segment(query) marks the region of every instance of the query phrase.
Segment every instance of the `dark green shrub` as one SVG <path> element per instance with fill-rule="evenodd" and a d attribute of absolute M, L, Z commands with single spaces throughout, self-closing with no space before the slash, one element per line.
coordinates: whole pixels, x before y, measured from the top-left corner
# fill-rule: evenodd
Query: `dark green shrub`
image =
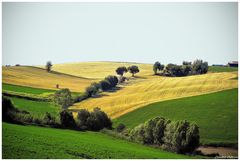
<path fill-rule="evenodd" d="M 101 111 L 101 109 L 99 108 L 94 108 L 93 112 L 91 114 L 95 116 L 99 121 L 100 122 L 101 122 L 104 128 L 112 129 L 110 128 L 112 128 L 112 124 L 111 120 L 107 115 L 105 112 Z"/>
<path fill-rule="evenodd" d="M 64 111 L 60 112 L 60 118 L 61 126 L 64 128 L 68 128 L 72 129 L 76 128 L 76 124 L 74 119 L 72 113 L 67 111 L 68 110 L 62 110 Z"/>
<path fill-rule="evenodd" d="M 144 124 L 141 124 L 135 127 L 135 128 L 130 131 L 129 135 L 130 139 L 135 141 L 138 142 L 145 144 L 146 143 L 145 134 L 145 129 Z"/>
<path fill-rule="evenodd" d="M 54 102 L 59 105 L 61 105 L 62 108 L 65 109 L 71 105 L 72 105 L 72 98 L 70 90 L 66 88 L 67 89 L 62 89 L 55 92 L 54 97 Z"/>
<path fill-rule="evenodd" d="M 107 115 L 107 114 L 100 110 L 102 109 L 98 108 L 94 108 L 93 112 L 90 113 L 90 117 L 87 120 L 87 125 L 89 129 L 89 130 L 98 131 L 104 128 L 112 129 L 110 128 L 112 128 L 112 124 L 111 120 Z"/>
<path fill-rule="evenodd" d="M 199 145 L 199 138 L 200 140 L 199 133 L 199 129 L 197 125 L 195 124 L 190 124 L 189 122 L 185 121 L 179 121 L 175 122 L 172 122 L 167 125 L 165 132 L 164 139 L 163 137 L 164 143 L 164 148 L 169 149 L 167 150 L 173 151 L 179 153 L 190 153 L 194 151 Z"/>
<path fill-rule="evenodd" d="M 29 124 L 33 123 L 33 117 L 29 114 L 24 114 L 20 112 L 16 112 L 14 115 L 14 118 L 15 122 L 20 123 L 29 123 Z"/>
<path fill-rule="evenodd" d="M 78 127 L 83 130 L 84 130 L 88 129 L 87 124 L 87 120 L 90 116 L 89 110 L 88 112 L 86 109 L 82 109 L 78 112 L 77 117 L 78 123 Z"/>
<path fill-rule="evenodd" d="M 57 124 L 56 121 L 55 117 L 53 117 L 50 113 L 46 112 L 44 117 L 43 120 L 43 124 L 44 124 L 48 125 L 53 126 Z"/>
<path fill-rule="evenodd" d="M 37 124 L 38 125 L 42 125 L 43 124 L 41 119 L 37 118 L 33 118 L 33 123 Z"/>
<path fill-rule="evenodd" d="M 19 111 L 13 106 L 13 105 L 10 99 L 6 97 L 2 97 L 2 121 L 7 122 L 13 122 L 14 120 L 13 112 L 14 113 Z"/>
<path fill-rule="evenodd" d="M 117 133 L 118 132 L 121 132 L 126 128 L 124 124 L 120 123 L 116 128 Z"/>
<path fill-rule="evenodd" d="M 93 108 L 95 109 L 91 112 L 86 111 L 88 110 L 83 109 L 79 111 L 77 116 L 78 128 L 82 130 L 86 130 L 98 131 L 104 128 L 112 129 L 112 124 L 111 119 L 107 116 L 108 115 L 99 109 L 101 108 Z"/>

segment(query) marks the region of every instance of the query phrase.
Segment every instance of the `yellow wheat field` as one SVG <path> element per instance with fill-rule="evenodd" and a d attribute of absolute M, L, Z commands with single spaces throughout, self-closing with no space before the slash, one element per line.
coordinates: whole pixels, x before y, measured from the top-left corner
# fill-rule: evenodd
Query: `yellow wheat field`
<path fill-rule="evenodd" d="M 225 72 L 221 73 L 212 73 L 201 75 L 192 76 L 184 77 L 172 77 L 150 76 L 135 82 L 134 81 L 128 85 L 124 86 L 120 91 L 104 93 L 104 96 L 97 98 L 91 98 L 82 102 L 76 104 L 71 107 L 71 109 L 78 109 L 85 108 L 91 110 L 95 107 L 99 107 L 108 114 L 111 118 L 115 118 L 120 116 L 133 110 L 145 105 L 155 102 L 173 99 L 178 98 L 191 96 L 203 94 L 227 89 L 236 88 L 238 87 L 238 80 L 232 78 L 237 78 L 237 72 Z"/>
<path fill-rule="evenodd" d="M 53 70 L 60 72 L 65 74 L 60 74 L 55 72 L 48 73 L 43 69 L 32 67 L 3 67 L 3 82 L 12 84 L 21 85 L 39 88 L 55 89 L 56 84 L 60 84 L 60 88 L 68 88 L 72 91 L 79 92 L 83 92 L 85 88 L 93 82 L 97 82 L 108 75 L 115 75 L 115 69 L 120 66 L 125 66 L 136 65 L 140 68 L 140 73 L 136 74 L 137 78 L 131 78 L 129 82 L 122 86 L 120 90 L 113 92 L 105 92 L 102 97 L 96 98 L 91 98 L 79 103 L 73 105 L 69 109 L 78 109 L 85 108 L 91 110 L 95 107 L 99 107 L 107 113 L 113 118 L 118 117 L 133 110 L 148 104 L 160 101 L 203 94 L 227 89 L 236 88 L 238 87 L 238 79 L 231 79 L 237 77 L 237 72 L 212 73 L 201 75 L 182 77 L 169 77 L 153 76 L 152 65 L 150 64 L 144 64 L 109 62 L 85 62 L 83 63 L 78 63 L 56 64 L 53 65 Z M 71 76 L 66 74 L 70 74 L 75 76 L 86 77 L 82 78 Z M 125 76 L 130 77 L 129 73 Z"/>
<path fill-rule="evenodd" d="M 151 75 L 153 74 L 152 69 L 152 65 L 150 64 L 130 63 L 114 62 L 84 62 L 80 63 L 75 63 L 57 64 L 53 65 L 53 70 L 56 71 L 73 75 L 88 78 L 98 79 L 102 79 L 107 76 L 110 75 L 116 75 L 115 70 L 120 66 L 125 66 L 127 67 L 131 65 L 136 65 L 139 67 L 140 71 L 141 72 L 135 75 L 140 76 L 146 76 Z M 131 74 L 127 73 L 126 76 L 131 76 Z"/>
<path fill-rule="evenodd" d="M 20 85 L 38 88 L 52 89 L 56 89 L 56 84 L 60 84 L 60 88 L 68 88 L 72 91 L 77 92 L 83 92 L 85 88 L 91 84 L 92 80 L 81 78 L 76 77 L 58 73 L 54 72 L 48 73 L 46 70 L 34 67 L 31 67 L 19 66 L 17 67 L 3 67 L 2 70 L 2 79 L 3 83 L 7 83 L 11 84 Z"/>

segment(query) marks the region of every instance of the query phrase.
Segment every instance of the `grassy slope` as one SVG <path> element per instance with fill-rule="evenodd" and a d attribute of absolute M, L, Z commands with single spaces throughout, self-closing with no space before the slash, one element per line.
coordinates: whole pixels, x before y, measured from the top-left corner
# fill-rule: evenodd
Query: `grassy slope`
<path fill-rule="evenodd" d="M 48 102 L 44 102 L 28 100 L 21 98 L 10 97 L 10 98 L 15 106 L 16 107 L 21 110 L 25 110 L 29 112 L 34 116 L 44 116 L 46 112 L 48 112 L 55 116 L 57 116 L 59 115 L 60 107 L 57 106 L 52 103 Z"/>
<path fill-rule="evenodd" d="M 56 91 L 54 90 L 45 89 L 39 88 L 35 88 L 23 86 L 9 84 L 3 83 L 2 85 L 2 89 L 6 91 L 20 92 L 23 93 L 36 94 L 51 93 Z"/>
<path fill-rule="evenodd" d="M 131 83 L 125 86 L 121 89 L 115 92 L 106 92 L 105 96 L 97 98 L 91 98 L 79 103 L 75 104 L 70 108 L 75 109 L 86 108 L 90 110 L 95 107 L 99 107 L 106 112 L 113 118 L 116 118 L 122 115 L 132 111 L 138 108 L 146 105 L 151 103 L 168 100 L 184 97 L 199 95 L 223 90 L 228 89 L 237 88 L 238 84 L 238 80 L 232 78 L 237 78 L 237 72 L 226 72 L 222 73 L 213 73 L 201 75 L 192 76 L 184 77 L 170 77 L 154 76 L 150 76 L 145 79 L 138 78 L 131 81 Z"/>
<path fill-rule="evenodd" d="M 80 92 L 84 91 L 85 88 L 91 84 L 92 80 L 78 77 L 72 76 L 65 74 L 54 72 L 49 72 L 51 73 L 46 72 L 46 70 L 39 68 L 27 66 L 22 66 L 18 67 L 3 67 L 2 70 L 2 79 L 3 83 L 13 84 L 17 85 L 26 86 L 37 88 L 51 89 L 56 90 L 56 84 L 60 84 L 60 88 L 68 88 L 72 91 L 76 92 Z"/>
<path fill-rule="evenodd" d="M 238 68 L 236 67 L 226 67 L 214 66 L 210 66 L 209 68 L 209 72 L 229 72 L 238 71 Z"/>
<path fill-rule="evenodd" d="M 138 144 L 118 139 L 105 135 L 101 133 L 91 132 L 81 132 L 68 130 L 56 129 L 45 128 L 29 126 L 25 126 L 3 123 L 3 158 L 62 158 L 60 159 L 67 158 L 123 158 L 127 159 L 134 158 L 188 158 L 188 156 L 180 155 L 175 154 L 148 147 Z"/>
<path fill-rule="evenodd" d="M 131 128 L 151 118 L 158 116 L 162 116 L 169 119 L 174 120 L 187 120 L 196 122 L 200 126 L 201 143 L 237 143 L 238 135 L 238 89 L 233 89 L 224 91 L 215 93 L 192 97 L 172 100 L 151 104 L 146 106 L 124 115 L 114 120 L 115 124 L 122 123 Z"/>

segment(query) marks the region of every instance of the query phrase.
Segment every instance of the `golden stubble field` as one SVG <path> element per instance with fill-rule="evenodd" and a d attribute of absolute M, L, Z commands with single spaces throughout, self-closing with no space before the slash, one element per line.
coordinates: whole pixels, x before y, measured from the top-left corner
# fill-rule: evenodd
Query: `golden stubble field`
<path fill-rule="evenodd" d="M 61 74 L 53 72 L 52 73 L 48 73 L 43 69 L 32 67 L 3 67 L 3 82 L 13 84 L 34 87 L 38 88 L 55 89 L 56 84 L 60 84 L 60 88 L 68 88 L 72 91 L 77 92 L 83 92 L 85 88 L 93 82 L 97 82 L 105 77 L 109 75 L 116 75 L 115 69 L 120 66 L 124 66 L 137 65 L 141 72 L 137 74 L 135 78 L 131 78 L 125 85 L 120 85 L 121 89 L 114 92 L 107 92 L 101 93 L 102 96 L 95 98 L 90 98 L 82 102 L 73 105 L 69 108 L 77 110 L 84 108 L 91 110 L 95 107 L 99 107 L 113 118 L 115 118 L 148 104 L 160 101 L 192 96 L 224 90 L 238 87 L 238 79 L 232 79 L 238 76 L 237 72 L 208 73 L 208 74 L 184 77 L 171 77 L 153 76 L 152 65 L 150 64 L 122 63 L 116 62 L 86 62 L 82 63 L 55 64 L 53 66 L 53 70 L 67 74 Z M 131 74 L 128 73 L 124 76 L 131 77 Z M 69 76 L 74 75 L 76 76 Z"/>
<path fill-rule="evenodd" d="M 38 88 L 51 89 L 56 89 L 56 84 L 60 84 L 60 88 L 69 88 L 71 91 L 76 92 L 83 92 L 88 85 L 91 84 L 92 80 L 88 79 L 80 78 L 64 74 L 52 72 L 50 73 L 46 72 L 46 70 L 40 68 L 23 66 L 15 66 L 13 67 L 3 67 L 2 70 L 2 82 L 12 84 L 26 86 Z"/>
<path fill-rule="evenodd" d="M 124 114 L 134 110 L 148 104 L 160 101 L 192 96 L 204 94 L 219 91 L 238 87 L 238 79 L 232 79 L 237 77 L 237 72 L 225 72 L 221 73 L 212 73 L 201 75 L 192 76 L 184 77 L 169 77 L 153 76 L 149 76 L 144 79 L 136 80 L 123 87 L 119 90 L 115 92 L 105 92 L 103 97 L 95 98 L 91 98 L 79 103 L 73 105 L 70 109 L 78 109 L 85 108 L 91 110 L 95 107 L 99 107 L 104 111 L 112 118 L 116 118 Z"/>
<path fill-rule="evenodd" d="M 63 73 L 67 73 L 72 75 L 79 76 L 87 78 L 96 79 L 102 79 L 107 76 L 110 75 L 116 75 L 116 74 L 115 70 L 120 66 L 125 66 L 127 67 L 131 65 L 136 65 L 139 67 L 140 71 L 141 72 L 136 75 L 139 76 L 146 76 L 151 75 L 153 74 L 152 69 L 152 65 L 150 64 L 133 63 L 113 62 L 84 62 L 80 63 L 73 63 L 57 64 L 53 66 L 53 70 L 58 71 Z M 131 74 L 127 72 L 125 76 L 131 76 Z"/>

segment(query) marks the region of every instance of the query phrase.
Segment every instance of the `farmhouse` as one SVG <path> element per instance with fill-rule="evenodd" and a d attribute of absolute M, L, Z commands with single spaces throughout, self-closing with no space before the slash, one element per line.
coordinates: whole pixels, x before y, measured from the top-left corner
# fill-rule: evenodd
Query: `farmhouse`
<path fill-rule="evenodd" d="M 238 61 L 231 61 L 233 62 L 229 62 L 228 65 L 231 67 L 238 67 Z"/>

